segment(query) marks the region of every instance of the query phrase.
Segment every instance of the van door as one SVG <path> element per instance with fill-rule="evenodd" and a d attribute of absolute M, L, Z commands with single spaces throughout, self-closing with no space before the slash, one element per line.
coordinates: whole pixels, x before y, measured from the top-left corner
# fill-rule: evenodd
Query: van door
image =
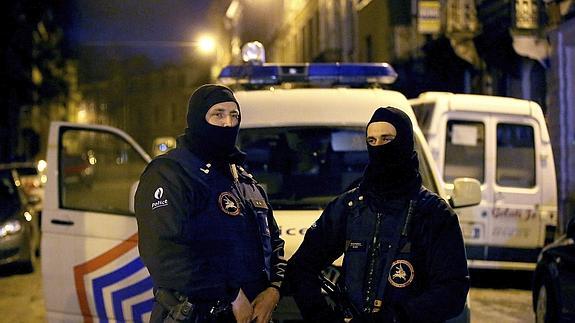
<path fill-rule="evenodd" d="M 148 272 L 140 260 L 137 248 L 137 226 L 131 201 L 140 174 L 151 158 L 126 134 L 112 127 L 52 123 L 50 130 L 48 150 L 48 179 L 42 223 L 42 263 L 44 296 L 48 322 L 85 322 L 114 320 L 119 321 L 148 321 L 152 305 L 152 285 Z"/>
<path fill-rule="evenodd" d="M 493 192 L 491 186 L 486 184 L 490 182 L 490 174 L 486 171 L 489 160 L 487 153 L 488 147 L 488 137 L 489 115 L 480 113 L 451 111 L 441 116 L 438 121 L 438 141 L 434 145 L 437 149 L 438 155 L 438 164 L 447 194 L 452 194 L 454 178 L 469 177 L 477 179 L 481 184 L 482 198 L 480 204 L 476 206 L 457 209 L 458 216 L 466 244 L 468 259 L 483 259 L 485 255 L 484 245 L 488 242 L 489 219 L 493 203 Z M 438 142 L 443 139 L 444 143 Z"/>
<path fill-rule="evenodd" d="M 537 208 L 541 201 L 541 174 L 537 170 L 539 152 L 541 148 L 536 138 L 541 138 L 539 125 L 535 120 L 529 117 L 498 115 L 494 114 L 491 118 L 496 138 L 493 190 L 494 197 L 493 222 L 491 233 L 491 244 L 511 249 L 498 255 L 497 249 L 491 248 L 490 253 L 492 257 L 506 257 L 521 262 L 532 262 L 536 260 L 537 250 L 527 250 L 523 248 L 537 249 L 540 245 L 540 228 L 542 224 Z"/>

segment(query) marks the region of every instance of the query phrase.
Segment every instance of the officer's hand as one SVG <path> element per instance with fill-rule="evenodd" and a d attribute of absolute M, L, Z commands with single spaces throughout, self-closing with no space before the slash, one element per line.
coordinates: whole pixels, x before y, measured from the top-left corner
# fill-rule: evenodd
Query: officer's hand
<path fill-rule="evenodd" d="M 242 290 L 240 289 L 238 294 L 236 298 L 232 303 L 232 307 L 233 313 L 235 318 L 238 323 L 248 323 L 252 320 L 253 309 L 249 301 Z"/>
<path fill-rule="evenodd" d="M 262 292 L 256 297 L 252 303 L 253 309 L 252 322 L 254 319 L 256 323 L 268 323 L 271 319 L 272 313 L 280 299 L 280 295 L 277 289 L 272 287 L 268 287 L 267 289 Z"/>

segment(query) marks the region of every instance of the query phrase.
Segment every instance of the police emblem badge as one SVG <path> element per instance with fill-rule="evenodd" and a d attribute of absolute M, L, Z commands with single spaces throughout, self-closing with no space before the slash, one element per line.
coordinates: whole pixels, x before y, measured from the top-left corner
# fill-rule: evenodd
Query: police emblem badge
<path fill-rule="evenodd" d="M 415 275 L 413 265 L 408 261 L 403 259 L 399 259 L 394 261 L 391 266 L 390 271 L 388 276 L 388 280 L 391 285 L 398 288 L 403 288 L 409 286 L 412 282 Z"/>
<path fill-rule="evenodd" d="M 236 216 L 240 214 L 240 206 L 239 202 L 235 196 L 232 193 L 228 192 L 222 192 L 219 196 L 218 201 L 220 209 L 225 213 L 231 216 Z"/>

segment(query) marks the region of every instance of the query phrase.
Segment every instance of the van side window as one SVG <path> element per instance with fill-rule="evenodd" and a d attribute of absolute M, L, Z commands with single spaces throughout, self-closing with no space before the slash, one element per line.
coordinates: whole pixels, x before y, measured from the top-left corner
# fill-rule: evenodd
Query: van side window
<path fill-rule="evenodd" d="M 68 129 L 61 134 L 61 147 L 59 147 L 60 205 L 63 208 L 97 212 L 123 214 L 128 215 L 132 213 L 129 207 L 131 189 L 146 165 L 145 161 L 130 144 L 120 137 L 113 134 L 101 131 Z"/>
<path fill-rule="evenodd" d="M 445 183 L 452 183 L 454 179 L 461 177 L 469 177 L 477 179 L 482 183 L 484 182 L 485 142 L 485 127 L 483 123 L 479 122 L 456 120 L 450 120 L 447 124 L 447 131 L 445 148 L 444 177 Z"/>
<path fill-rule="evenodd" d="M 415 114 L 418 123 L 425 137 L 427 137 L 429 129 L 430 128 L 433 114 L 435 105 L 434 103 L 429 103 L 425 104 L 413 104 L 413 110 Z"/>
<path fill-rule="evenodd" d="M 496 184 L 503 186 L 507 186 L 528 188 L 535 186 L 535 158 L 534 135 L 533 127 L 528 125 L 506 124 L 497 124 L 497 145 Z"/>

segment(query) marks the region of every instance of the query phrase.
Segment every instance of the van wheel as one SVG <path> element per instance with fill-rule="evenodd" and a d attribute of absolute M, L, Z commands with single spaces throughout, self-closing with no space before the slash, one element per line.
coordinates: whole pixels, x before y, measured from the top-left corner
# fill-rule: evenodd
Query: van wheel
<path fill-rule="evenodd" d="M 557 315 L 556 303 L 554 300 L 553 290 L 549 281 L 546 277 L 541 284 L 538 291 L 537 295 L 537 299 L 535 313 L 535 319 L 536 323 L 548 323 L 556 321 L 556 313 Z"/>

